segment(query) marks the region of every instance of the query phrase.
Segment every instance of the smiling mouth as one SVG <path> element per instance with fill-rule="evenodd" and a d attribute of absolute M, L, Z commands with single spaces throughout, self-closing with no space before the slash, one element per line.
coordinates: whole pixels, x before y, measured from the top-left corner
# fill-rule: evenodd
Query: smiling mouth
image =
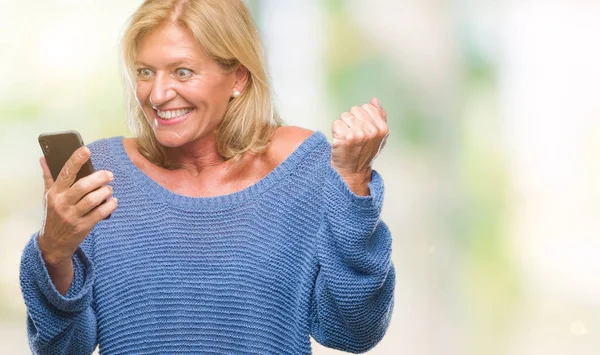
<path fill-rule="evenodd" d="M 178 118 L 183 116 L 192 111 L 194 109 L 188 108 L 184 109 L 170 110 L 167 111 L 155 110 L 157 114 L 161 119 L 165 120 L 169 120 Z"/>

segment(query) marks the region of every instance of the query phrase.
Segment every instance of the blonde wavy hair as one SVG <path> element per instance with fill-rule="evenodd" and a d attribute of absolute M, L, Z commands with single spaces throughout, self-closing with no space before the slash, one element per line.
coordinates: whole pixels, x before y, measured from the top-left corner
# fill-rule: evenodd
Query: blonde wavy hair
<path fill-rule="evenodd" d="M 187 29 L 204 50 L 206 55 L 214 60 L 226 71 L 231 72 L 241 65 L 248 70 L 248 80 L 246 86 L 240 96 L 230 102 L 217 132 L 217 150 L 223 158 L 238 161 L 243 152 L 261 153 L 267 146 L 274 130 L 283 124 L 275 110 L 273 104 L 260 41 L 256 27 L 247 8 L 241 0 L 146 0 L 131 17 L 122 39 L 122 57 L 128 109 L 128 123 L 136 138 L 139 152 L 154 164 L 171 170 L 177 167 L 168 162 L 164 147 L 159 144 L 150 125 L 147 121 L 135 94 L 135 82 L 137 75 L 134 64 L 140 41 L 154 29 L 166 23 L 173 23 Z"/>

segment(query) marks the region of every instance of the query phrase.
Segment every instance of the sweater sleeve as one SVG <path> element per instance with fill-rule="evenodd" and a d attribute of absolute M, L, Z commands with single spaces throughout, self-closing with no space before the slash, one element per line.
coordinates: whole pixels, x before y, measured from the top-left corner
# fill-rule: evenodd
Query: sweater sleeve
<path fill-rule="evenodd" d="M 324 185 L 324 219 L 318 235 L 317 250 L 319 269 L 311 302 L 311 334 L 315 340 L 324 346 L 354 353 L 363 353 L 374 347 L 383 337 L 388 327 L 393 307 L 393 295 L 395 283 L 395 272 L 391 259 L 391 237 L 388 226 L 379 218 L 383 201 L 383 181 L 377 172 L 373 170 L 369 196 L 357 196 L 348 187 L 336 170 L 329 166 Z"/>
<path fill-rule="evenodd" d="M 95 315 L 92 306 L 92 288 L 94 281 L 94 270 L 92 262 L 81 245 L 73 256 L 74 272 L 74 278 L 70 288 L 65 296 L 59 293 L 52 282 L 38 246 L 38 233 L 35 233 L 23 251 L 20 268 L 20 283 L 27 311 L 27 331 L 30 348 L 34 354 L 92 354 L 97 344 Z M 92 236 L 91 234 L 83 243 L 88 243 Z"/>

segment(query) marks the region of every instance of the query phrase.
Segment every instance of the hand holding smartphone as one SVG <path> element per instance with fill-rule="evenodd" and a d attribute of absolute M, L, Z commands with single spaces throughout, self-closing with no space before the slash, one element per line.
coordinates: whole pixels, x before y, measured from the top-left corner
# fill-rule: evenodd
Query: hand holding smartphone
<path fill-rule="evenodd" d="M 69 262 L 73 254 L 81 242 L 87 237 L 94 226 L 103 219 L 108 219 L 117 207 L 117 201 L 112 196 L 112 187 L 108 184 L 114 179 L 111 171 L 95 171 L 90 160 L 90 152 L 84 145 L 80 135 L 75 131 L 65 131 L 62 132 L 42 134 L 37 138 L 45 158 L 40 160 L 44 174 L 45 196 L 45 219 L 39 234 L 38 243 L 46 264 L 53 265 L 63 265 Z"/>
<path fill-rule="evenodd" d="M 77 130 L 72 130 L 59 132 L 40 134 L 38 138 L 39 143 L 45 158 L 46 163 L 50 170 L 53 180 L 56 181 L 61 171 L 76 150 L 84 146 L 81 136 Z M 79 170 L 71 186 L 81 179 L 94 173 L 95 170 L 89 158 Z M 103 219 L 110 219 L 110 214 Z"/>

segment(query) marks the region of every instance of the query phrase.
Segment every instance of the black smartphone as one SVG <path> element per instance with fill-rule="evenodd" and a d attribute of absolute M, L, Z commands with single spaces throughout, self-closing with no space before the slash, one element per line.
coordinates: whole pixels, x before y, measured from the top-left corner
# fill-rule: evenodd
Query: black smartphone
<path fill-rule="evenodd" d="M 51 133 L 44 133 L 39 135 L 38 140 L 48 166 L 51 172 L 54 182 L 58 177 L 60 172 L 67 161 L 75 151 L 84 145 L 83 141 L 80 135 L 77 131 L 71 130 L 69 131 Z M 82 178 L 95 172 L 92 164 L 89 159 L 82 167 L 78 173 L 74 182 Z"/>
<path fill-rule="evenodd" d="M 60 172 L 65 164 L 75 151 L 85 145 L 78 131 L 73 130 L 51 133 L 44 133 L 39 135 L 38 140 L 51 174 L 54 181 L 58 178 Z M 81 168 L 78 173 L 74 182 L 95 172 L 90 158 Z M 110 215 L 105 218 L 110 218 Z"/>

